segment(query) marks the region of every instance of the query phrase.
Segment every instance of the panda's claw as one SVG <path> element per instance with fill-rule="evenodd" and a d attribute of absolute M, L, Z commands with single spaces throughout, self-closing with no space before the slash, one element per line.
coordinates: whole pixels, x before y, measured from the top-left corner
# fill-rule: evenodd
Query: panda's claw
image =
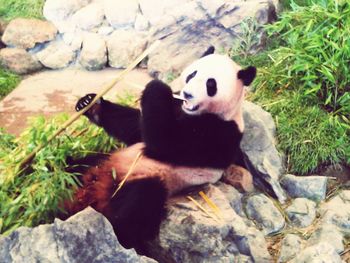
<path fill-rule="evenodd" d="M 75 107 L 76 112 L 77 111 L 80 111 L 89 105 L 93 100 L 96 96 L 96 94 L 90 93 L 80 98 L 77 103 Z"/>

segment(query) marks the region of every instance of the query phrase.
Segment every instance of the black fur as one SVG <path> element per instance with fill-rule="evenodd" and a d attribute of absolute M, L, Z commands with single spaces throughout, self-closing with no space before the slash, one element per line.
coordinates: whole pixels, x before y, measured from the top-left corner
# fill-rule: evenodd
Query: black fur
<path fill-rule="evenodd" d="M 250 66 L 245 69 L 240 70 L 238 73 L 238 79 L 241 79 L 243 83 L 245 86 L 249 86 L 252 82 L 254 79 L 256 75 L 256 68 L 252 66 Z"/>
<path fill-rule="evenodd" d="M 207 91 L 208 96 L 212 97 L 216 95 L 217 91 L 217 84 L 215 79 L 211 78 L 209 78 L 206 83 Z"/>
<path fill-rule="evenodd" d="M 215 47 L 214 46 L 210 46 L 203 54 L 201 57 L 204 57 L 211 54 L 214 54 L 215 50 Z"/>
<path fill-rule="evenodd" d="M 165 205 L 167 197 L 167 191 L 160 177 L 153 177 L 149 178 L 144 178 L 128 182 L 121 189 L 110 201 L 110 215 L 106 216 L 113 226 L 118 239 L 123 246 L 127 248 L 134 248 L 142 250 L 142 245 L 145 240 L 149 240 L 155 238 L 157 234 L 158 236 L 160 223 L 166 214 L 166 210 Z"/>
<path fill-rule="evenodd" d="M 141 122 L 143 139 L 146 145 L 145 150 L 145 154 L 150 157 L 158 160 L 178 165 L 201 167 L 225 168 L 234 161 L 239 149 L 239 145 L 242 135 L 234 121 L 225 121 L 213 114 L 189 115 L 184 113 L 180 115 L 176 115 L 173 105 L 173 98 L 170 88 L 165 84 L 155 79 L 149 83 L 143 93 L 141 100 L 141 104 L 143 116 Z"/>
<path fill-rule="evenodd" d="M 99 112 L 101 122 L 101 126 L 105 128 L 107 132 L 127 144 L 135 143 L 143 140 L 145 144 L 144 154 L 149 157 L 161 161 L 177 165 L 200 167 L 225 168 L 231 164 L 239 161 L 241 155 L 239 146 L 242 135 L 234 121 L 224 121 L 214 114 L 189 115 L 182 112 L 180 108 L 180 104 L 173 98 L 171 90 L 167 85 L 158 80 L 153 80 L 146 87 L 141 98 L 141 103 L 142 117 L 138 110 L 109 102 L 105 100 L 100 104 L 101 108 Z"/>

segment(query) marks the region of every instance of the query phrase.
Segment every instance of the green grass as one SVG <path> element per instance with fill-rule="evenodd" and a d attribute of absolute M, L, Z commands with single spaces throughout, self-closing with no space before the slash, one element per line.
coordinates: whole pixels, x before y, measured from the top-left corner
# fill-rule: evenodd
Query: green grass
<path fill-rule="evenodd" d="M 13 90 L 18 84 L 20 82 L 20 78 L 19 76 L 4 69 L 0 67 L 0 100 Z"/>
<path fill-rule="evenodd" d="M 340 162 L 350 164 L 350 92 L 349 88 L 350 78 L 350 45 L 348 36 L 350 31 L 350 7 L 348 3 L 337 4 L 332 0 L 323 0 L 305 7 L 291 6 L 291 10 L 283 13 L 277 23 L 265 27 L 269 35 L 267 48 L 258 54 L 251 54 L 250 49 L 254 44 L 254 32 L 262 30 L 249 20 L 243 28 L 242 38 L 246 40 L 232 50 L 231 55 L 233 59 L 244 65 L 256 65 L 258 69 L 258 75 L 249 98 L 260 104 L 274 116 L 277 126 L 278 147 L 286 154 L 287 166 L 289 172 L 305 174 L 317 171 L 322 164 L 336 163 Z"/>
<path fill-rule="evenodd" d="M 0 18 L 2 18 L 5 20 L 10 20 L 18 17 L 33 18 L 42 18 L 42 11 L 45 0 L 0 0 Z"/>
<path fill-rule="evenodd" d="M 74 188 L 78 185 L 76 174 L 69 173 L 65 171 L 67 157 L 79 158 L 94 152 L 108 152 L 115 148 L 118 144 L 101 129 L 94 125 L 91 125 L 86 118 L 82 118 L 69 127 L 65 133 L 55 139 L 42 150 L 38 153 L 32 162 L 30 168 L 20 174 L 18 174 L 20 161 L 40 143 L 46 144 L 48 137 L 56 131 L 69 117 L 63 114 L 46 121 L 44 117 L 37 117 L 32 120 L 28 129 L 23 132 L 18 139 L 0 130 L 0 233 L 7 234 L 11 232 L 20 226 L 35 226 L 42 223 L 52 222 L 53 219 L 63 201 L 70 197 Z"/>

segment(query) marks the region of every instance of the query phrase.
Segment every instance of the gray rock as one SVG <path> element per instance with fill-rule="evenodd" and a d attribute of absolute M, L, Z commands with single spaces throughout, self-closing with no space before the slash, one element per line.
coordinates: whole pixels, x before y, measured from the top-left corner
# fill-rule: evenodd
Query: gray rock
<path fill-rule="evenodd" d="M 80 51 L 80 50 L 82 46 L 84 35 L 82 31 L 78 30 L 77 30 L 73 32 L 67 32 L 63 34 L 62 35 L 62 39 L 65 44 L 73 51 L 76 52 Z"/>
<path fill-rule="evenodd" d="M 105 17 L 102 3 L 100 2 L 94 2 L 84 7 L 78 11 L 72 16 L 72 20 L 75 25 L 80 28 L 86 30 L 90 30 L 97 27 L 101 25 Z"/>
<path fill-rule="evenodd" d="M 111 67 L 118 68 L 124 68 L 128 66 L 132 61 L 146 49 L 147 44 L 147 40 L 142 33 L 136 31 L 126 30 L 116 30 L 109 37 L 107 41 L 108 54 L 109 64 Z"/>
<path fill-rule="evenodd" d="M 297 256 L 302 249 L 303 242 L 301 238 L 298 236 L 294 234 L 287 234 L 282 241 L 280 253 L 278 261 L 279 263 L 283 263 L 288 261 L 292 259 Z"/>
<path fill-rule="evenodd" d="M 275 125 L 272 117 L 269 113 L 265 111 L 259 106 L 247 101 L 245 101 L 243 105 L 243 115 L 245 126 L 245 130 L 241 145 L 242 150 L 245 156 L 245 160 L 250 172 L 252 173 L 255 185 L 273 195 L 274 192 L 278 199 L 283 204 L 286 200 L 286 196 L 279 182 L 279 178 L 284 170 L 281 156 L 276 148 L 274 136 L 275 134 Z M 272 189 L 272 192 L 267 190 Z"/>
<path fill-rule="evenodd" d="M 342 190 L 338 195 L 334 197 L 326 203 L 321 204 L 319 211 L 321 215 L 322 223 L 327 224 L 333 224 L 339 227 L 342 232 L 347 235 L 350 235 L 350 219 L 349 221 L 350 215 L 350 190 Z"/>
<path fill-rule="evenodd" d="M 90 33 L 85 35 L 83 43 L 83 47 L 80 56 L 80 63 L 85 69 L 90 70 L 98 70 L 102 68 L 106 65 L 107 61 L 106 44 L 103 38 L 101 38 L 98 34 L 94 34 Z"/>
<path fill-rule="evenodd" d="M 25 74 L 32 73 L 38 71 L 43 68 L 42 64 L 24 49 L 12 48 L 5 48 L 0 50 L 0 64 L 6 68 L 18 74 Z"/>
<path fill-rule="evenodd" d="M 114 29 L 113 27 L 107 26 L 103 26 L 98 29 L 98 34 L 105 36 L 107 36 L 113 33 Z"/>
<path fill-rule="evenodd" d="M 275 233 L 279 231 L 284 227 L 285 223 L 285 219 L 280 212 L 269 198 L 262 194 L 259 194 L 251 196 L 247 199 L 247 203 L 245 209 L 248 217 L 253 220 L 257 223 L 259 227 L 261 227 L 265 235 Z"/>
<path fill-rule="evenodd" d="M 91 208 L 87 209 L 77 214 L 66 221 L 56 219 L 54 223 L 50 225 L 42 225 L 32 229 L 28 228 L 22 227 L 6 237 L 0 237 L 0 257 L 2 263 L 19 263 L 26 262 L 30 263 L 41 262 L 63 263 L 70 262 L 72 263 L 77 262 L 107 262 L 146 262 L 153 263 L 157 261 L 144 257 L 139 257 L 133 249 L 128 250 L 123 248 L 118 242 L 114 234 L 113 229 L 109 222 L 100 214 Z"/>
<path fill-rule="evenodd" d="M 227 184 L 220 182 L 216 183 L 216 185 L 225 196 L 228 201 L 233 209 L 238 215 L 243 216 L 245 215 L 243 210 L 242 203 L 242 194 L 237 190 L 233 187 Z"/>
<path fill-rule="evenodd" d="M 289 219 L 295 227 L 306 227 L 312 224 L 316 216 L 316 206 L 315 202 L 305 198 L 295 198 L 292 203 L 285 211 L 287 214 Z"/>
<path fill-rule="evenodd" d="M 308 240 L 307 244 L 310 246 L 321 243 L 321 242 L 328 243 L 332 246 L 333 246 L 337 253 L 340 253 L 344 251 L 343 236 L 339 229 L 335 225 L 327 224 L 322 224 L 320 228 L 315 231 Z"/>
<path fill-rule="evenodd" d="M 72 48 L 64 43 L 62 40 L 57 40 L 50 43 L 42 50 L 36 54 L 37 57 L 42 64 L 47 67 L 53 69 L 59 69 L 67 67 L 74 60 L 76 56 L 76 54 Z"/>
<path fill-rule="evenodd" d="M 328 243 L 323 242 L 316 245 L 309 247 L 300 252 L 297 257 L 290 261 L 290 263 L 342 263 L 341 257 L 338 254 L 335 250 L 333 246 L 332 246 Z"/>
<path fill-rule="evenodd" d="M 131 28 L 135 25 L 134 24 L 139 8 L 138 1 L 136 0 L 130 0 L 126 1 L 120 0 L 104 0 L 104 13 L 105 11 L 106 18 L 110 25 L 114 27 L 115 28 Z M 154 5 L 152 8 L 156 9 Z"/>
<path fill-rule="evenodd" d="M 152 25 L 156 25 L 160 20 L 162 20 L 164 14 L 177 8 L 177 7 L 181 6 L 190 1 L 191 0 L 179 0 L 175 1 L 169 0 L 139 0 L 140 8 L 142 13 L 145 17 Z M 158 8 L 153 8 L 156 7 Z"/>
<path fill-rule="evenodd" d="M 292 198 L 303 197 L 313 200 L 317 202 L 325 199 L 327 184 L 328 178 L 320 176 L 296 176 L 289 174 L 282 176 L 281 183 L 284 188 L 285 188 L 288 193 Z"/>
<path fill-rule="evenodd" d="M 18 18 L 11 21 L 7 27 L 3 35 L 2 40 L 7 46 L 16 47 L 25 49 L 29 49 L 34 47 L 38 43 L 43 43 L 54 39 L 57 33 L 56 27 L 51 23 L 47 21 L 43 21 L 38 19 L 30 19 Z"/>
<path fill-rule="evenodd" d="M 169 206 L 169 212 L 160 229 L 159 239 L 154 241 L 153 245 L 154 249 L 151 256 L 162 262 L 234 262 L 235 257 L 242 253 L 253 258 L 257 262 L 268 262 L 271 258 L 267 251 L 265 239 L 262 233 L 253 228 L 248 228 L 245 224 L 243 219 L 234 212 L 226 195 L 216 186 L 208 185 L 204 191 L 211 200 L 217 205 L 221 212 L 221 218 L 213 219 L 200 210 L 190 201 L 182 197 L 174 198 Z M 211 209 L 196 195 L 194 198 L 211 213 Z"/>
<path fill-rule="evenodd" d="M 136 30 L 141 31 L 145 31 L 149 29 L 150 28 L 150 24 L 148 20 L 146 19 L 144 15 L 140 14 L 137 14 L 134 27 L 135 27 Z"/>
<path fill-rule="evenodd" d="M 46 0 L 43 10 L 43 14 L 46 19 L 53 22 L 65 20 L 81 8 L 89 4 L 92 0 Z"/>
<path fill-rule="evenodd" d="M 264 1 L 246 1 L 242 2 L 230 1 L 213 1 L 215 4 L 208 4 L 208 0 L 203 2 L 207 3 L 207 7 L 214 8 L 214 10 L 209 10 L 203 7 L 202 1 L 161 1 L 157 0 L 147 1 L 140 0 L 141 11 L 153 26 L 150 43 L 161 38 L 162 43 L 157 50 L 150 57 L 148 64 L 149 70 L 151 74 L 158 75 L 164 79 L 165 73 L 170 72 L 177 74 L 181 72 L 185 66 L 202 55 L 209 45 L 214 45 L 219 50 L 226 51 L 232 47 L 232 42 L 237 39 L 238 33 L 237 28 L 246 16 L 255 16 L 258 10 L 265 9 L 271 10 L 274 6 Z M 232 22 L 227 28 L 222 23 L 224 18 Z M 159 7 L 155 10 L 153 6 Z"/>

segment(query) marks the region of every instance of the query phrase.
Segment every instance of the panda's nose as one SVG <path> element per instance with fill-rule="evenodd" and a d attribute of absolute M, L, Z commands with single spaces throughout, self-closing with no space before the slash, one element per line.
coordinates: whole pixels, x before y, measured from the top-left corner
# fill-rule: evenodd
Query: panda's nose
<path fill-rule="evenodd" d="M 194 96 L 189 93 L 184 91 L 183 94 L 184 98 L 187 100 L 194 98 L 192 97 Z"/>

